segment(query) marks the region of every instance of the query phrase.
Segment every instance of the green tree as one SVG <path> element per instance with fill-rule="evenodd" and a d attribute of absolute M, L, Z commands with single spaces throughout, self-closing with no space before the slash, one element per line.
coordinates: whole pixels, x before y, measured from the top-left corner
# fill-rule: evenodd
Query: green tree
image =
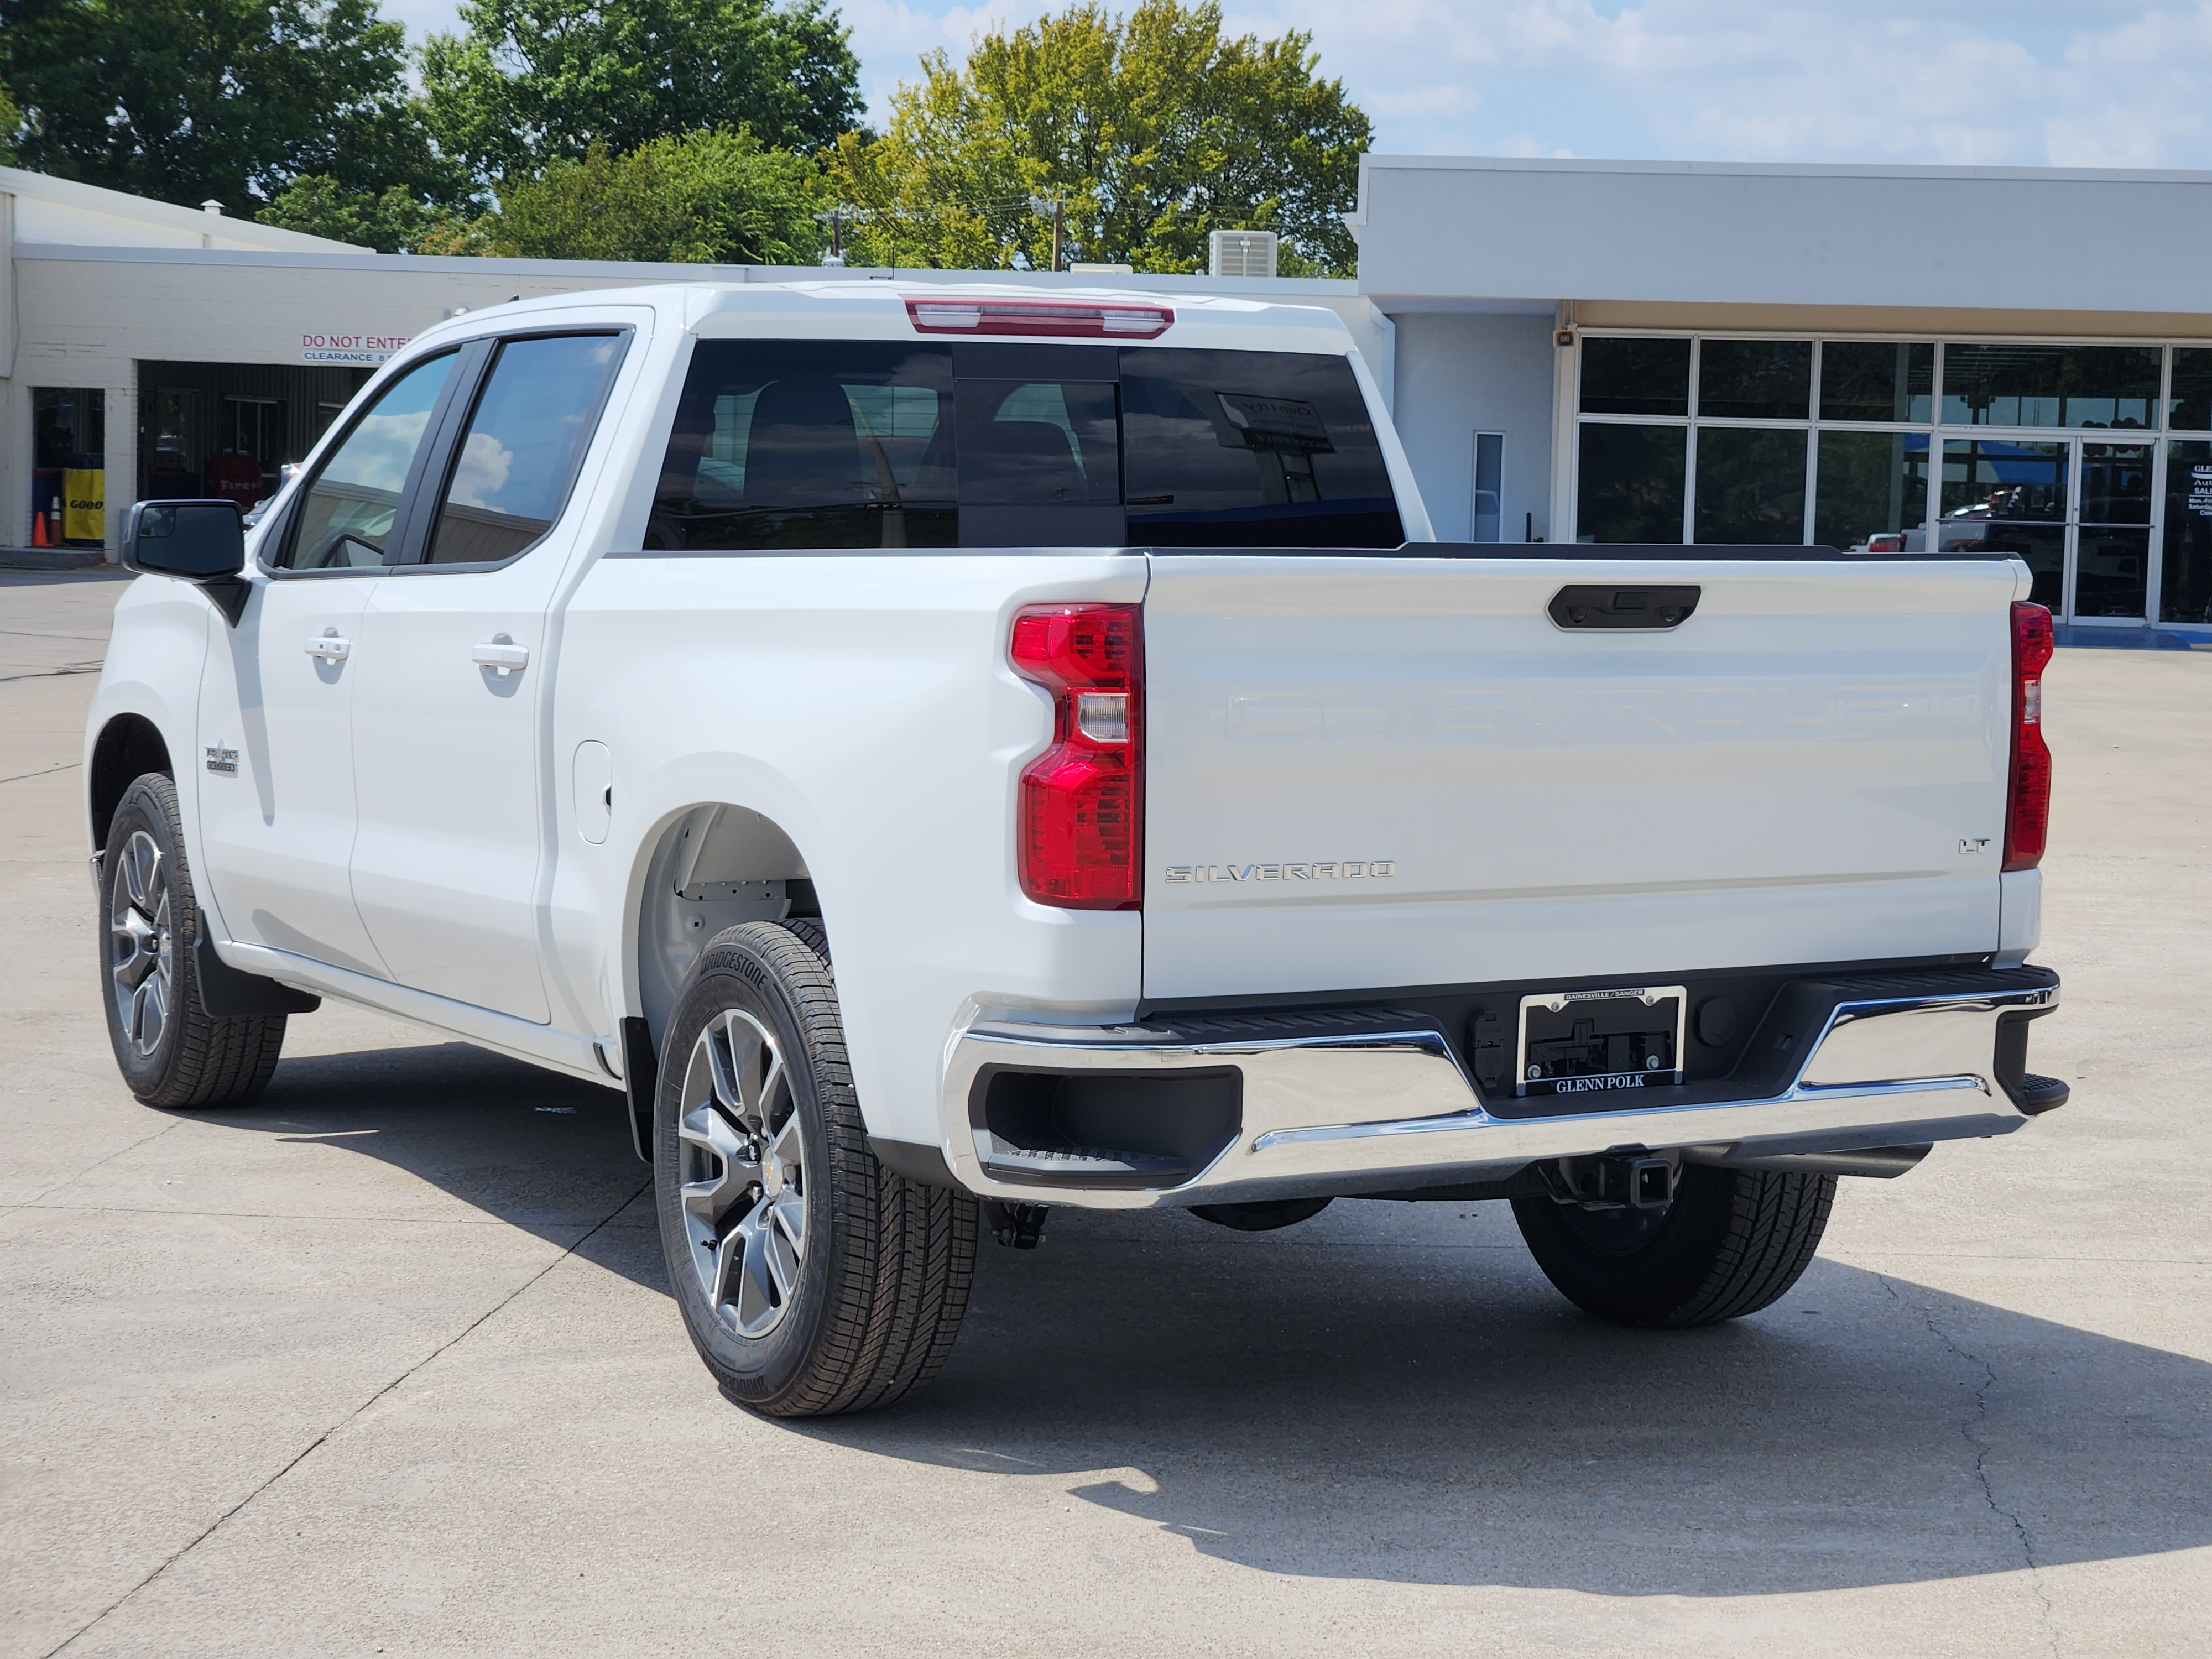
<path fill-rule="evenodd" d="M 508 257 L 696 263 L 809 264 L 819 258 L 823 237 L 811 216 L 817 205 L 817 171 L 811 161 L 786 150 L 764 149 L 748 131 L 724 130 L 659 138 L 619 157 L 595 143 L 580 161 L 556 160 L 536 179 L 508 182 L 496 215 L 481 222 L 485 252 Z"/>
<path fill-rule="evenodd" d="M 1216 1 L 1143 0 L 1125 17 L 1085 3 L 1010 31 L 983 33 L 957 70 L 941 51 L 922 58 L 923 79 L 899 86 L 888 131 L 879 139 L 845 136 L 828 166 L 830 191 L 867 213 L 854 238 L 854 263 L 933 266 L 1045 267 L 1050 261 L 1050 225 L 1032 198 L 1063 197 L 1069 258 L 1169 272 L 1202 270 L 1212 228 L 1271 228 L 1284 237 L 1282 270 L 1334 274 L 1352 270 L 1357 252 L 1340 216 L 1355 205 L 1358 156 L 1370 141 L 1370 124 L 1335 80 L 1321 80 L 1307 33 L 1226 38 Z"/>
<path fill-rule="evenodd" d="M 326 174 L 307 174 L 295 179 L 255 215 L 263 223 L 340 240 L 386 253 L 425 252 L 434 244 L 450 240 L 457 227 L 468 222 L 450 208 L 426 201 L 404 185 L 392 185 L 380 191 L 349 188 Z"/>
<path fill-rule="evenodd" d="M 0 0 L 0 74 L 22 106 L 21 164 L 51 173 L 191 206 L 212 198 L 233 213 L 249 216 L 301 174 L 325 174 L 348 190 L 380 191 L 397 183 L 431 199 L 448 199 L 468 188 L 465 176 L 436 153 L 406 86 L 404 29 L 381 16 L 376 0 Z"/>
<path fill-rule="evenodd" d="M 422 75 L 433 130 L 447 152 L 464 157 L 487 179 L 533 173 L 556 160 L 580 161 L 595 142 L 618 156 L 684 132 L 744 125 L 769 147 L 813 150 L 827 148 L 860 118 L 857 63 L 847 45 L 847 31 L 822 0 L 463 0 L 465 33 L 431 35 L 422 50 Z"/>
<path fill-rule="evenodd" d="M 14 165 L 16 160 L 15 143 L 21 125 L 21 112 L 14 100 L 4 87 L 0 87 L 0 165 Z"/>

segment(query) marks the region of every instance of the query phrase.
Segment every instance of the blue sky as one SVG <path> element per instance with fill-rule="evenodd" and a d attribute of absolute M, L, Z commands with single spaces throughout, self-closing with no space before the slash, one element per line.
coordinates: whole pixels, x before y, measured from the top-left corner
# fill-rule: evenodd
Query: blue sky
<path fill-rule="evenodd" d="M 1375 120 L 1379 151 L 1721 160 L 1826 161 L 2212 168 L 2212 0 L 2151 5 L 2130 0 L 1224 0 L 1231 27 L 1272 35 L 1293 27 L 1311 32 L 1322 66 Z M 842 0 L 877 120 L 921 52 L 942 46 L 958 54 L 977 28 L 1058 8 L 1028 0 L 954 5 L 939 0 Z M 454 0 L 384 0 L 413 34 L 457 26 Z"/>

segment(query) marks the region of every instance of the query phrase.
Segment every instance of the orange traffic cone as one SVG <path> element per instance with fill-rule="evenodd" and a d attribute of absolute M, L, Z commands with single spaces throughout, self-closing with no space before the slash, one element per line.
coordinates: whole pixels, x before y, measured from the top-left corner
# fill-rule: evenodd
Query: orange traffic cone
<path fill-rule="evenodd" d="M 46 514 L 42 510 L 34 513 L 32 546 L 35 548 L 47 548 L 51 546 L 46 528 Z"/>

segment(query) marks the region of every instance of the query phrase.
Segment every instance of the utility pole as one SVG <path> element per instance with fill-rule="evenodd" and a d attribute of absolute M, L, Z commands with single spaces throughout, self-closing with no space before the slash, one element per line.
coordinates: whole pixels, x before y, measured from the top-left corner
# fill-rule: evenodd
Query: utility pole
<path fill-rule="evenodd" d="M 845 263 L 842 242 L 842 220 L 848 211 L 854 211 L 856 219 L 866 216 L 864 211 L 848 210 L 841 205 L 828 211 L 817 213 L 811 216 L 816 222 L 829 225 L 831 241 L 831 250 L 823 262 L 825 266 L 842 267 Z"/>
<path fill-rule="evenodd" d="M 1049 211 L 1051 221 L 1050 269 L 1056 273 L 1063 268 L 1065 247 L 1065 196 L 1057 194 L 1049 200 L 1032 194 L 1028 199 L 1030 210 L 1040 214 Z"/>

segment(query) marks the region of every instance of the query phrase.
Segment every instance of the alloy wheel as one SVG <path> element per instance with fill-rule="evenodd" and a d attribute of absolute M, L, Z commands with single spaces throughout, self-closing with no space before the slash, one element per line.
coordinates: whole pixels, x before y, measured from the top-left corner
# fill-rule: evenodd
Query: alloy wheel
<path fill-rule="evenodd" d="M 751 1014 L 732 1008 L 714 1017 L 699 1036 L 688 1066 L 678 1116 L 680 1195 L 694 1269 L 715 1316 L 750 1340 L 765 1337 L 782 1321 L 796 1299 L 806 1229 L 801 1125 L 785 1060 L 772 1033 Z"/>
<path fill-rule="evenodd" d="M 159 1047 L 169 1019 L 174 996 L 174 934 L 167 873 L 161 850 L 149 833 L 137 830 L 121 848 L 112 892 L 111 919 L 112 989 L 118 1021 L 125 1036 L 141 1055 L 150 1055 Z"/>

